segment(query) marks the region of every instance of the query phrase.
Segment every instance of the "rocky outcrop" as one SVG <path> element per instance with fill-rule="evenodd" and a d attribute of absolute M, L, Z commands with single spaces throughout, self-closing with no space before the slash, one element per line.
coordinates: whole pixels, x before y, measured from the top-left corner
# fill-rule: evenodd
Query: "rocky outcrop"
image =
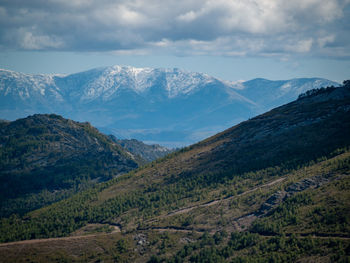
<path fill-rule="evenodd" d="M 290 195 L 297 192 L 303 191 L 310 188 L 317 188 L 321 186 L 323 184 L 329 181 L 330 180 L 322 176 L 315 176 L 313 177 L 307 178 L 293 184 L 287 187 L 286 192 Z"/>
<path fill-rule="evenodd" d="M 330 178 L 327 178 L 323 176 L 317 175 L 319 176 L 315 176 L 308 178 L 306 178 L 290 185 L 284 190 L 280 191 L 278 191 L 273 194 L 263 203 L 259 209 L 255 214 L 257 216 L 261 216 L 259 217 L 266 215 L 274 209 L 280 204 L 287 198 L 299 192 L 306 191 L 304 190 L 317 188 L 326 183 L 329 182 Z"/>
<path fill-rule="evenodd" d="M 256 214 L 260 216 L 266 214 L 274 208 L 278 206 L 286 197 L 287 196 L 287 192 L 285 191 L 278 191 L 275 193 L 266 200 L 262 205 Z"/>

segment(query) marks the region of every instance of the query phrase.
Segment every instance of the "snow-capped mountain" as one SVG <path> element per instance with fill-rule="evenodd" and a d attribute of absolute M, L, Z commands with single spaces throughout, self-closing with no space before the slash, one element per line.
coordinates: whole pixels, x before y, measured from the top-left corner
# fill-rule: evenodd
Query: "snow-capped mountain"
<path fill-rule="evenodd" d="M 296 79 L 284 81 L 273 81 L 262 79 L 257 79 L 245 82 L 234 83 L 223 81 L 205 74 L 184 71 L 179 69 L 168 69 L 136 68 L 124 66 L 114 66 L 94 69 L 79 73 L 68 75 L 35 75 L 19 73 L 7 70 L 0 70 L 0 118 L 10 120 L 36 113 L 56 113 L 78 121 L 88 121 L 105 132 L 114 134 L 117 138 L 134 138 L 145 141 L 170 146 L 180 146 L 195 142 L 241 121 L 274 107 L 293 100 L 301 93 L 313 88 L 339 84 L 325 79 Z"/>
<path fill-rule="evenodd" d="M 239 88 L 239 93 L 244 96 L 248 98 L 256 103 L 265 111 L 273 108 L 277 106 L 282 105 L 296 99 L 300 94 L 305 92 L 311 89 L 330 86 L 338 86 L 339 84 L 328 80 L 317 78 L 302 78 L 287 80 L 283 80 L 273 81 L 265 79 L 257 78 L 240 84 L 234 87 Z"/>

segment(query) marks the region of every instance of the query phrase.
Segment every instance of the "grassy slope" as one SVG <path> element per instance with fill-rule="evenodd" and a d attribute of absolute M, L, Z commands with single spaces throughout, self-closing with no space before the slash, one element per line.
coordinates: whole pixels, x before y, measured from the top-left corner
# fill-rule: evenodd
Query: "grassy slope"
<path fill-rule="evenodd" d="M 349 97 L 343 95 L 341 99 L 324 99 L 333 94 L 322 94 L 316 97 L 306 98 L 281 107 L 253 119 L 197 144 L 116 179 L 53 205 L 30 213 L 24 218 L 2 219 L 0 233 L 3 241 L 68 235 L 87 224 L 118 224 L 123 229 L 121 237 L 128 244 L 125 252 L 118 252 L 117 248 L 108 248 L 96 255 L 90 255 L 92 261 L 98 258 L 112 259 L 109 249 L 126 260 L 136 260 L 145 261 L 152 254 L 168 260 L 178 251 L 179 257 L 196 262 L 211 262 L 203 259 L 213 257 L 213 261 L 243 259 L 254 252 L 256 259 L 269 260 L 271 256 L 291 261 L 301 257 L 325 257 L 331 261 L 336 255 L 348 254 L 348 207 L 344 204 L 349 203 L 347 177 L 349 170 L 349 143 L 350 117 L 348 113 Z M 317 188 L 294 194 L 263 217 L 258 212 L 262 204 L 279 190 L 286 190 L 288 185 L 320 174 L 329 181 Z M 288 236 L 298 230 L 298 234 L 339 234 L 347 237 L 342 239 L 332 236 L 325 239 L 317 236 L 304 242 L 304 236 Z M 329 219 L 327 215 L 341 210 L 343 226 L 338 225 L 338 219 Z M 328 210 L 328 200 L 337 200 L 337 195 L 344 198 L 334 204 L 336 210 Z M 320 215 L 310 223 L 308 211 L 314 211 Z M 102 247 L 113 235 L 99 238 Z M 147 242 L 140 242 L 140 234 L 146 235 Z M 238 231 L 249 231 L 244 234 L 229 235 Z M 329 233 L 316 231 L 318 229 L 330 229 Z M 315 248 L 325 248 L 325 255 Z M 331 196 L 322 196 L 322 189 Z M 279 248 L 275 242 L 285 242 Z M 72 257 L 68 251 L 63 257 Z M 291 210 L 296 216 L 288 215 Z M 91 238 L 92 243 L 98 238 Z M 169 234 L 158 234 L 165 231 Z"/>
<path fill-rule="evenodd" d="M 306 262 L 330 262 L 346 260 L 349 256 L 350 242 L 350 210 L 348 204 L 350 200 L 349 194 L 350 186 L 350 152 L 347 151 L 328 160 L 324 160 L 308 166 L 292 171 L 285 176 L 285 180 L 279 181 L 275 184 L 251 191 L 250 187 L 240 195 L 234 196 L 230 199 L 221 199 L 216 204 L 206 207 L 196 207 L 189 211 L 182 214 L 150 217 L 148 222 L 144 222 L 142 229 L 135 229 L 114 234 L 101 234 L 73 239 L 51 240 L 35 243 L 0 246 L 0 254 L 4 261 L 16 259 L 23 263 L 27 260 L 42 261 L 52 261 L 95 262 L 99 260 L 112 261 L 117 259 L 121 262 L 145 262 L 150 259 L 171 261 L 177 258 L 179 262 L 185 261 L 200 262 L 224 262 L 228 261 L 239 262 L 294 262 L 298 260 Z M 239 219 L 242 215 L 246 215 L 254 212 L 274 193 L 306 178 L 311 178 L 317 175 L 329 178 L 328 182 L 316 188 L 310 188 L 295 194 L 279 205 L 268 215 L 256 219 L 244 228 L 238 229 Z M 266 226 L 266 221 L 270 232 L 261 231 L 261 226 Z M 333 213 L 334 209 L 341 211 L 341 213 Z M 21 255 L 16 253 L 21 248 Z"/>

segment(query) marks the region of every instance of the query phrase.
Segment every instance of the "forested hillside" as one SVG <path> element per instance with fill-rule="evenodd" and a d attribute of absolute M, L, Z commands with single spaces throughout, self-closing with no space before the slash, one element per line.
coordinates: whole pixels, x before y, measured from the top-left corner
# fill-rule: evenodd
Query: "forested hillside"
<path fill-rule="evenodd" d="M 105 181 L 136 168 L 141 161 L 140 157 L 134 156 L 115 143 L 106 136 L 100 133 L 88 123 L 80 123 L 65 119 L 60 116 L 51 114 L 52 115 L 35 115 L 12 122 L 0 122 L 0 217 L 7 216 L 14 212 L 21 214 L 71 195 L 98 182 Z"/>
<path fill-rule="evenodd" d="M 349 82 L 339 88 L 320 89 L 301 96 L 298 100 L 251 119 L 199 143 L 178 151 L 138 169 L 47 207 L 29 213 L 22 217 L 14 216 L 1 220 L 0 235 L 2 243 L 18 240 L 67 236 L 62 239 L 50 239 L 1 244 L 0 253 L 6 259 L 87 262 L 105 261 L 130 262 L 329 262 L 347 262 L 350 258 L 350 176 L 350 89 Z M 22 256 L 15 255 L 20 247 Z"/>

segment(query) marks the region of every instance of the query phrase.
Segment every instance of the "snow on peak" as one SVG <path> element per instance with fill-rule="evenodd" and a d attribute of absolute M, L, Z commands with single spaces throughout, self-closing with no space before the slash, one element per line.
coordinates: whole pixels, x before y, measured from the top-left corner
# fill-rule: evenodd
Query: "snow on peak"
<path fill-rule="evenodd" d="M 236 81 L 224 81 L 227 85 L 231 86 L 233 89 L 238 90 L 242 90 L 245 88 L 244 84 L 245 80 L 240 80 Z"/>
<path fill-rule="evenodd" d="M 11 94 L 15 95 L 19 97 L 23 100 L 39 95 L 43 96 L 48 95 L 54 95 L 59 100 L 63 99 L 59 93 L 59 89 L 55 84 L 54 78 L 58 75 L 50 74 L 28 74 L 16 72 L 8 70 L 0 69 L 0 94 L 3 94 L 5 96 Z"/>
<path fill-rule="evenodd" d="M 107 67 L 102 69 L 97 77 L 92 78 L 83 89 L 85 94 L 82 96 L 82 100 L 92 100 L 101 96 L 103 100 L 108 100 L 112 96 L 120 89 L 129 89 L 133 90 L 138 93 L 142 92 L 150 86 L 150 83 L 147 81 L 149 77 L 153 70 L 149 68 L 137 68 L 126 66 L 117 66 Z"/>
<path fill-rule="evenodd" d="M 117 65 L 100 69 L 98 76 L 88 81 L 84 89 L 82 100 L 92 100 L 100 97 L 104 100 L 108 100 L 114 96 L 120 89 L 131 90 L 139 94 L 145 92 L 151 88 L 160 85 L 164 85 L 164 88 L 170 98 L 183 94 L 187 94 L 202 84 L 206 84 L 215 81 L 216 79 L 205 74 L 188 72 L 178 69 L 168 69 L 138 68 L 127 66 L 121 66 Z"/>
<path fill-rule="evenodd" d="M 177 69 L 169 70 L 169 69 L 165 71 L 166 87 L 169 97 L 175 97 L 181 94 L 187 94 L 197 88 L 200 88 L 201 85 L 207 84 L 216 80 L 216 79 L 205 74 L 189 72 Z"/>

